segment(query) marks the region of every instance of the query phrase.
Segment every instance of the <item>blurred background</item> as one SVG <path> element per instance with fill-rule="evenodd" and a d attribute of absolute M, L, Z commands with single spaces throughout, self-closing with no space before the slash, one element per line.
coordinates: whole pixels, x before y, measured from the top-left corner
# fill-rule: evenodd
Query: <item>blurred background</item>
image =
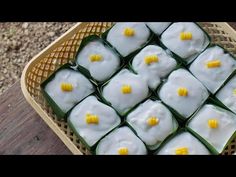
<path fill-rule="evenodd" d="M 18 80 L 20 79 L 21 73 L 25 66 L 28 61 L 51 43 L 65 32 L 74 25 L 77 23 L 69 22 L 10 22 L 1 22 L 0 25 L 0 95 Z M 228 22 L 235 30 L 236 28 L 236 22 Z"/>
<path fill-rule="evenodd" d="M 60 36 L 75 24 L 70 22 L 16 22 L 12 23 L 4 22 L 0 24 L 0 95 L 19 79 L 26 63 L 30 60 L 43 49 Z"/>

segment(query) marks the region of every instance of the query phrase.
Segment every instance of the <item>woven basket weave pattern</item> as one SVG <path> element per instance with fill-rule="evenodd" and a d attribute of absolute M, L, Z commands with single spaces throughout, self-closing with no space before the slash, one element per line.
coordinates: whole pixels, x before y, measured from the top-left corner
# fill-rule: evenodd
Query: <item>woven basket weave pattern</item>
<path fill-rule="evenodd" d="M 56 48 L 46 56 L 39 61 L 34 63 L 34 65 L 27 73 L 25 77 L 26 88 L 30 95 L 44 111 L 66 135 L 76 146 L 81 153 L 85 154 L 89 154 L 88 150 L 85 147 L 77 138 L 64 121 L 58 121 L 55 115 L 52 110 L 43 97 L 40 88 L 40 84 L 51 74 L 62 65 L 71 61 L 74 57 L 83 38 L 92 34 L 101 35 L 105 30 L 109 28 L 112 24 L 111 22 L 92 22 L 86 24 L 84 28 L 80 29 L 69 39 L 63 42 L 60 46 Z M 213 43 L 221 45 L 235 56 L 236 56 L 236 41 L 227 33 L 226 33 L 222 27 L 214 23 L 199 23 L 203 28 L 211 37 Z M 235 152 L 236 141 L 233 141 L 226 149 L 223 154 L 231 154 Z"/>

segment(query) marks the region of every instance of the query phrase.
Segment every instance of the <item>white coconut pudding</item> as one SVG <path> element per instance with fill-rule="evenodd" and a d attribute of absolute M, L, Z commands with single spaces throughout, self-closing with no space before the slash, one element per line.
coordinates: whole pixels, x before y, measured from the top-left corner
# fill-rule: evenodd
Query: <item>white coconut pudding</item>
<path fill-rule="evenodd" d="M 111 103 L 112 107 L 113 107 L 122 115 L 123 115 L 137 104 L 143 100 L 148 96 L 149 92 L 148 86 L 146 82 L 141 76 L 137 75 L 126 69 L 123 69 L 116 75 L 110 80 L 108 84 L 104 86 L 102 93 L 103 96 L 107 101 Z"/>
<path fill-rule="evenodd" d="M 206 147 L 196 138 L 194 136 L 187 132 L 183 132 L 181 133 L 176 135 L 175 137 L 165 144 L 157 154 L 158 155 L 210 155 L 210 153 Z"/>
<path fill-rule="evenodd" d="M 159 97 L 160 97 L 162 101 L 171 107 L 175 110 L 182 116 L 185 118 L 187 118 L 193 114 L 203 103 L 207 98 L 208 98 L 209 94 L 206 88 L 193 76 L 186 70 L 184 69 L 180 69 L 173 71 L 169 76 L 167 81 L 161 88 L 159 93 Z"/>
<path fill-rule="evenodd" d="M 195 61 L 191 64 L 190 69 L 191 72 L 207 87 L 210 92 L 214 94 L 224 82 L 236 68 L 236 62 L 228 53 L 224 53 L 224 51 L 221 47 L 217 46 L 215 46 L 207 49 L 201 54 L 197 57 Z"/>
<path fill-rule="evenodd" d="M 93 78 L 100 82 L 106 80 L 114 74 L 118 69 L 120 65 L 120 58 L 116 55 L 114 51 L 113 51 L 102 43 L 101 41 L 91 41 L 80 51 L 76 59 L 76 63 L 82 66 L 88 70 Z"/>
<path fill-rule="evenodd" d="M 156 35 L 160 35 L 171 23 L 172 22 L 147 22 L 146 24 Z"/>
<path fill-rule="evenodd" d="M 135 71 L 141 76 L 145 79 L 147 80 L 148 84 L 151 89 L 156 89 L 157 87 L 160 83 L 162 78 L 166 76 L 176 67 L 177 63 L 174 58 L 173 58 L 166 53 L 161 47 L 154 45 L 148 45 L 137 54 L 134 58 L 132 62 L 132 66 Z"/>
<path fill-rule="evenodd" d="M 153 150 L 159 146 L 163 140 L 177 129 L 178 125 L 176 121 L 173 117 L 170 111 L 159 101 L 155 101 L 148 99 L 150 100 L 148 100 L 141 104 L 133 111 L 127 116 L 127 121 L 132 127 L 140 138 L 149 148 L 149 149 Z"/>
<path fill-rule="evenodd" d="M 82 137 L 87 144 L 91 147 L 100 139 L 110 131 L 114 128 L 119 125 L 121 121 L 120 118 L 115 111 L 115 110 L 97 100 L 98 99 L 94 96 L 89 96 L 72 109 L 72 110 L 68 118 L 68 120 L 73 128 L 77 133 L 78 135 Z"/>
<path fill-rule="evenodd" d="M 84 98 L 86 97 L 95 91 L 95 90 L 91 82 L 84 76 L 82 74 L 71 69 L 63 69 L 61 70 L 60 70 L 56 73 L 54 78 L 49 82 L 47 84 L 45 87 L 45 91 L 60 108 L 63 112 L 67 112 L 68 111 L 76 104 Z"/>
<path fill-rule="evenodd" d="M 138 49 L 147 42 L 149 37 L 150 37 L 150 31 L 146 26 L 144 23 L 136 22 L 131 22 L 127 23 L 121 22 L 120 23 L 116 23 L 110 30 L 107 35 L 107 36 L 106 40 L 114 47 L 115 47 L 118 52 L 124 57 L 128 56 L 130 54 Z"/>
<path fill-rule="evenodd" d="M 216 106 L 209 104 L 205 104 L 199 111 L 196 115 L 192 118 L 187 126 L 196 133 L 204 139 L 213 147 L 214 147 L 217 152 L 220 153 L 223 151 L 225 146 L 235 132 L 236 130 L 236 115 L 228 111 L 217 106 Z"/>
<path fill-rule="evenodd" d="M 169 28 L 162 33 L 161 38 L 162 43 L 169 49 L 187 62 L 188 62 L 192 61 L 195 57 L 207 47 L 210 42 L 208 38 L 204 32 L 194 23 L 190 22 L 176 22 L 178 23 L 173 23 Z"/>
<path fill-rule="evenodd" d="M 96 154 L 99 155 L 145 155 L 147 154 L 147 150 L 143 142 L 127 127 L 122 127 L 115 130 L 109 134 L 99 142 L 97 147 L 96 150 Z"/>
<path fill-rule="evenodd" d="M 219 91 L 216 95 L 217 98 L 227 107 L 235 113 L 236 113 L 236 76 L 235 76 L 229 80 L 225 86 L 221 89 Z"/>

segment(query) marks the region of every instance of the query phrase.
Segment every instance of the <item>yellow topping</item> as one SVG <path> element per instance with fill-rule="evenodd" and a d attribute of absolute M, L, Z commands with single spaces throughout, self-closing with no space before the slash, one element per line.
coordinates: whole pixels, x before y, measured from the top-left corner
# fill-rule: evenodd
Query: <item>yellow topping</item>
<path fill-rule="evenodd" d="M 188 155 L 188 148 L 186 147 L 180 147 L 182 148 L 178 148 L 175 150 L 175 154 L 178 155 Z"/>
<path fill-rule="evenodd" d="M 211 128 L 215 128 L 213 129 L 218 128 L 218 121 L 215 119 L 212 119 L 208 120 L 208 126 Z"/>
<path fill-rule="evenodd" d="M 93 54 L 89 56 L 91 62 L 97 62 L 102 60 L 102 55 L 97 54 Z"/>
<path fill-rule="evenodd" d="M 130 94 L 132 91 L 132 87 L 129 85 L 123 85 L 121 89 L 122 93 L 125 94 Z"/>
<path fill-rule="evenodd" d="M 188 91 L 187 88 L 181 87 L 179 88 L 178 89 L 178 95 L 181 96 L 187 96 L 188 95 Z"/>
<path fill-rule="evenodd" d="M 159 57 L 158 59 L 157 55 L 148 55 L 150 56 L 146 56 L 144 59 L 145 64 L 150 65 L 151 64 L 159 61 Z"/>
<path fill-rule="evenodd" d="M 234 95 L 236 95 L 236 89 L 234 89 L 233 92 Z"/>
<path fill-rule="evenodd" d="M 158 124 L 159 123 L 159 119 L 158 118 L 153 116 L 153 117 L 148 118 L 147 120 L 147 124 L 150 126 L 154 126 Z"/>
<path fill-rule="evenodd" d="M 90 113 L 86 114 L 86 123 L 89 124 L 98 124 L 99 122 L 99 117 L 97 115 L 89 114 Z"/>
<path fill-rule="evenodd" d="M 219 60 L 213 60 L 208 62 L 207 63 L 207 67 L 210 68 L 214 68 L 222 66 L 221 65 L 221 61 Z"/>
<path fill-rule="evenodd" d="M 64 91 L 69 92 L 73 90 L 73 85 L 69 83 L 61 83 L 61 87 L 62 91 Z"/>
<path fill-rule="evenodd" d="M 181 32 L 180 35 L 180 39 L 183 40 L 191 40 L 192 38 L 192 33 L 190 32 Z"/>
<path fill-rule="evenodd" d="M 128 37 L 131 37 L 135 35 L 135 30 L 131 28 L 128 27 L 124 29 L 123 34 Z"/>
<path fill-rule="evenodd" d="M 120 156 L 121 155 L 128 155 L 128 148 L 126 147 L 123 147 L 119 148 L 118 152 Z"/>

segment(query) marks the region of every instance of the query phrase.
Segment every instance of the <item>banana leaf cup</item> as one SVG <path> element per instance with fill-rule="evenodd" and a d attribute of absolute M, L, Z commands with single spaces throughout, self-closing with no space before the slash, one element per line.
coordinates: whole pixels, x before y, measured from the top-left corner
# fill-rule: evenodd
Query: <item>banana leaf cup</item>
<path fill-rule="evenodd" d="M 100 130 L 97 129 L 97 126 L 102 126 L 101 120 L 97 123 L 92 123 L 94 122 L 89 123 L 87 122 L 87 128 L 84 128 L 81 123 L 81 128 L 77 127 L 76 128 L 77 124 L 75 118 L 76 113 L 74 113 L 72 112 L 77 110 L 76 109 L 83 104 L 85 104 L 86 103 L 82 102 L 87 100 L 85 99 L 79 103 L 71 109 L 68 115 L 67 121 L 68 125 L 77 137 L 84 145 L 90 152 L 91 154 L 95 154 L 95 149 L 99 141 L 104 137 L 111 132 L 116 128 L 123 124 L 120 117 L 119 116 L 116 111 L 112 108 L 113 111 L 106 109 L 109 113 L 110 115 L 111 113 L 115 116 L 112 116 L 113 118 L 116 117 L 117 120 L 114 119 L 113 122 L 114 121 L 112 125 L 108 128 L 102 133 L 99 132 Z M 102 103 L 102 106 L 106 106 L 106 108 L 108 108 L 106 104 L 102 102 L 102 100 L 96 95 L 98 94 L 93 94 L 89 96 L 93 96 L 97 99 L 95 101 Z M 96 141 L 94 139 L 92 144 L 91 138 L 92 139 L 93 138 L 92 136 L 96 130 L 100 134 Z M 96 109 L 98 109 L 102 107 L 100 106 L 99 108 L 99 105 L 96 105 Z M 85 134 L 83 135 L 87 137 L 83 137 L 81 134 Z M 89 99 L 91 99 L 91 97 L 86 97 Z M 90 137 L 88 131 L 90 131 Z M 89 111 L 95 111 L 93 110 L 95 109 L 91 110 Z M 80 112 L 79 114 L 81 115 L 82 113 Z M 87 113 L 85 117 L 87 118 Z M 101 119 L 101 116 L 99 115 L 100 118 L 99 119 Z M 85 120 L 87 121 L 87 119 L 83 119 Z M 95 118 L 91 117 L 92 118 L 94 119 Z M 86 135 L 85 133 L 83 132 L 86 132 Z M 84 110 L 86 109 L 85 107 Z M 93 121 L 92 119 L 90 120 Z"/>
<path fill-rule="evenodd" d="M 222 153 L 225 149 L 232 141 L 236 137 L 236 115 L 232 112 L 219 104 L 215 104 L 216 102 L 211 98 L 209 98 L 201 108 L 191 116 L 191 118 L 187 121 L 186 125 L 186 129 L 189 131 L 198 138 L 201 142 L 207 146 L 210 151 L 215 155 L 218 155 Z M 217 145 L 217 140 L 208 137 L 208 141 L 207 138 L 206 140 L 205 133 L 199 132 L 200 128 L 199 130 L 196 130 L 196 127 L 194 128 L 190 125 L 195 118 L 199 116 L 199 115 L 203 109 L 203 108 L 208 108 L 206 107 L 207 105 L 209 110 L 209 106 L 213 107 L 218 113 L 219 110 L 219 112 L 230 115 L 233 121 L 234 121 L 235 118 L 235 122 L 231 122 L 231 125 L 234 125 L 235 127 L 231 129 L 229 128 L 231 127 L 226 127 L 226 128 L 222 133 L 222 129 L 221 132 L 221 133 L 226 134 L 226 133 L 229 129 L 231 132 L 231 133 L 227 135 L 229 136 L 222 139 L 224 139 L 224 143 L 219 143 L 220 141 L 220 139 L 218 143 L 222 146 L 220 148 L 216 147 Z M 222 122 L 222 127 L 224 123 L 226 125 L 225 123 L 221 121 L 218 122 L 214 121 L 209 122 L 209 119 L 206 123 L 211 131 L 207 134 L 212 137 L 215 132 L 220 131 L 219 128 L 221 127 L 220 123 Z M 208 118 L 214 119 L 214 117 L 210 117 Z M 198 128 L 201 126 L 199 123 Z M 199 119 L 198 123 L 200 121 Z M 218 134 L 217 137 L 219 137 Z"/>
<path fill-rule="evenodd" d="M 213 92 L 212 90 L 207 87 L 209 87 L 209 83 L 206 81 L 201 81 L 201 74 L 199 70 L 198 73 L 195 70 L 195 74 L 194 71 L 198 65 L 195 64 L 194 68 L 191 68 L 191 67 L 197 59 L 199 57 L 197 57 L 195 61 L 192 61 L 192 62 L 188 64 L 187 68 L 196 78 L 200 80 L 203 84 L 208 89 L 212 96 L 214 95 L 234 76 L 236 72 L 236 68 L 235 63 L 234 67 L 230 73 L 228 73 L 228 77 L 223 78 L 225 80 L 221 81 L 221 85 L 217 85 L 216 90 L 215 88 Z M 204 53 L 207 49 L 213 49 L 214 47 L 218 47 L 223 50 L 224 54 L 228 54 L 231 58 L 235 60 L 236 63 L 236 58 L 228 51 L 220 45 L 216 44 L 210 44 L 206 49 L 199 54 L 199 56 Z M 214 77 L 209 74 L 209 76 L 205 76 L 210 78 L 208 80 L 210 81 L 211 78 L 216 80 L 217 82 L 218 80 L 218 78 L 222 78 L 220 75 L 214 78 Z M 229 58 L 228 60 L 224 62 L 227 63 L 229 63 Z M 223 63 L 219 65 L 221 66 L 220 67 L 225 64 Z M 209 68 L 213 71 L 214 68 Z M 201 65 L 200 65 L 199 67 L 205 67 Z M 201 64 L 199 61 L 197 64 Z M 206 71 L 202 70 L 200 71 L 205 72 Z M 217 71 L 215 72 L 219 73 L 221 72 Z M 229 70 L 230 71 L 228 67 L 227 70 Z M 221 73 L 223 72 L 222 70 Z M 199 77 L 200 74 L 200 79 Z M 212 74 L 214 74 L 213 72 Z M 228 65 L 229 67 L 229 64 Z"/>
<path fill-rule="evenodd" d="M 147 102 L 145 101 L 158 101 L 158 103 L 163 104 L 163 103 L 154 96 L 151 96 L 151 97 L 147 99 L 141 103 L 139 104 L 134 108 L 132 110 L 126 117 L 125 121 L 126 123 L 135 133 L 144 143 L 149 151 L 150 155 L 151 154 L 155 151 L 156 151 L 159 146 L 161 146 L 161 145 L 164 141 L 178 130 L 179 125 L 177 121 L 174 117 L 172 113 L 170 111 L 172 122 L 172 131 L 165 135 L 165 136 L 164 140 L 158 141 L 155 143 L 151 145 L 147 145 L 149 144 L 145 143 L 145 139 L 143 139 L 140 135 L 139 137 L 139 132 L 135 127 L 135 126 L 138 127 L 138 125 L 135 125 L 134 127 L 133 123 L 130 122 L 130 120 L 128 120 L 128 118 L 131 114 L 133 112 L 138 109 L 140 105 L 144 105 L 142 104 Z M 141 126 L 140 129 L 142 129 Z M 149 135 L 152 136 L 152 134 Z M 167 107 L 166 109 L 168 110 Z M 160 125 L 155 125 L 158 126 Z"/>
<path fill-rule="evenodd" d="M 160 155 L 161 150 L 163 150 L 170 142 L 180 135 L 182 135 L 184 133 L 189 133 L 191 137 L 192 135 L 194 139 L 195 138 L 198 142 L 198 147 L 201 143 L 202 148 L 201 146 L 202 149 L 203 147 L 204 153 L 208 154 L 208 152 L 211 156 L 212 153 L 209 148 L 202 143 L 196 136 L 186 129 L 186 128 L 183 127 L 179 129 L 173 134 L 166 139 L 164 141 L 159 148 L 155 151 L 154 155 Z M 179 149 L 179 154 L 177 153 L 178 151 L 175 152 L 175 155 L 188 155 L 189 151 L 188 153 L 189 150 L 185 151 L 186 150 L 181 151 L 183 150 Z M 201 152 L 199 155 L 203 155 Z M 189 147 L 185 147 L 188 149 L 189 149 Z M 172 155 L 170 154 L 165 154 L 168 155 Z M 198 154 L 194 154 L 192 155 L 196 155 Z M 182 147 L 183 148 L 181 145 L 180 148 Z M 190 145 L 191 147 L 191 144 Z"/>
<path fill-rule="evenodd" d="M 163 80 L 162 84 L 159 86 L 156 92 L 157 97 L 161 100 L 162 100 L 163 104 L 170 110 L 179 122 L 180 126 L 184 126 L 186 122 L 191 116 L 192 115 L 205 103 L 208 98 L 210 94 L 209 93 L 205 88 L 204 86 L 201 88 L 206 90 L 206 94 L 208 94 L 208 96 L 207 96 L 202 100 L 201 101 L 199 104 L 201 105 L 195 109 L 196 110 L 192 112 L 191 115 L 187 116 L 184 116 L 179 113 L 179 111 L 178 111 L 163 101 L 160 96 L 160 92 L 163 86 L 167 83 L 168 83 L 169 76 L 174 72 L 171 72 L 165 80 Z M 180 69 L 183 69 L 187 71 L 186 68 L 180 65 L 173 71 L 176 71 Z M 193 75 L 189 72 L 190 73 L 192 77 L 196 79 Z M 198 79 L 197 81 L 199 82 Z M 203 89 L 202 91 L 204 91 Z M 180 104 L 179 102 L 178 104 Z M 187 107 L 186 109 L 188 109 Z"/>
<path fill-rule="evenodd" d="M 115 108 L 112 104 L 112 103 L 107 100 L 103 95 L 104 86 L 105 87 L 106 87 L 114 77 L 112 77 L 112 78 L 102 85 L 103 86 L 98 87 L 98 94 L 100 98 L 101 98 L 103 102 L 109 105 L 115 109 L 123 119 L 135 106 L 136 106 L 141 102 L 148 98 L 152 95 L 152 91 L 148 88 L 147 87 L 148 91 L 147 96 L 140 101 L 136 103 L 125 111 L 123 112 L 120 111 Z M 127 66 L 125 66 L 125 67 L 120 70 L 120 71 L 127 70 L 132 74 L 133 74 L 137 75 Z"/>
<path fill-rule="evenodd" d="M 191 62 L 203 51 L 211 44 L 211 38 L 207 32 L 197 23 L 194 22 L 194 24 L 198 26 L 201 31 L 203 31 L 204 35 L 204 39 L 205 41 L 204 46 L 202 51 L 194 54 L 189 57 L 185 58 L 181 57 L 177 54 L 171 50 L 162 42 L 161 37 L 164 33 L 165 32 L 170 28 L 170 26 L 174 24 L 173 22 L 165 31 L 164 31 L 160 37 L 160 45 L 164 48 L 168 50 L 173 54 L 174 58 L 175 58 L 185 66 L 186 66 Z M 186 61 L 187 60 L 189 61 Z"/>
<path fill-rule="evenodd" d="M 151 31 L 150 30 L 147 26 L 146 28 L 149 30 L 150 34 L 147 40 L 148 41 L 146 41 L 137 49 L 131 52 L 127 56 L 123 56 L 123 58 L 126 64 L 127 63 L 128 63 L 131 58 L 136 55 L 139 51 L 150 43 L 154 41 L 155 41 L 155 36 L 153 32 Z M 103 39 L 122 56 L 118 51 L 112 44 L 107 41 L 107 36 L 109 32 L 113 27 L 115 24 L 113 25 L 101 35 L 102 39 Z"/>
<path fill-rule="evenodd" d="M 95 82 L 97 86 L 101 85 L 104 83 L 117 73 L 124 65 L 125 64 L 124 61 L 123 57 L 113 48 L 108 45 L 106 41 L 103 40 L 103 39 L 96 35 L 92 35 L 83 39 L 78 50 L 74 59 L 74 63 L 77 65 L 77 69 L 83 73 L 86 76 Z M 92 75 L 89 69 L 90 68 L 87 68 L 78 63 L 78 57 L 83 49 L 85 49 L 88 44 L 92 42 L 97 42 L 101 43 L 104 47 L 105 50 L 105 47 L 107 51 L 105 52 L 108 52 L 108 51 L 114 54 L 119 60 L 119 66 L 115 69 L 109 73 L 107 73 L 107 77 L 104 78 L 106 79 L 101 80 L 96 79 L 97 75 Z M 101 70 L 105 71 L 106 69 L 103 68 L 107 65 L 105 65 L 103 63 Z M 104 52 L 106 51 L 102 51 Z M 110 64 L 109 62 L 108 64 Z M 108 65 L 107 67 L 109 67 Z M 97 69 L 99 69 L 98 67 Z"/>
<path fill-rule="evenodd" d="M 72 71 L 77 72 L 81 74 L 76 68 L 76 67 L 68 63 L 66 63 L 58 69 L 43 82 L 41 83 L 40 87 L 43 95 L 47 102 L 50 106 L 56 115 L 59 120 L 64 119 L 66 119 L 67 115 L 67 114 L 75 105 L 86 97 L 95 92 L 95 86 L 93 82 L 89 79 L 85 77 L 92 85 L 94 92 L 93 90 L 90 94 L 84 95 L 82 99 L 77 101 L 78 102 L 74 103 L 68 111 L 63 111 L 62 109 L 54 100 L 45 90 L 45 88 L 47 85 L 49 83 L 55 78 L 56 74 L 62 70 L 67 69 Z"/>

